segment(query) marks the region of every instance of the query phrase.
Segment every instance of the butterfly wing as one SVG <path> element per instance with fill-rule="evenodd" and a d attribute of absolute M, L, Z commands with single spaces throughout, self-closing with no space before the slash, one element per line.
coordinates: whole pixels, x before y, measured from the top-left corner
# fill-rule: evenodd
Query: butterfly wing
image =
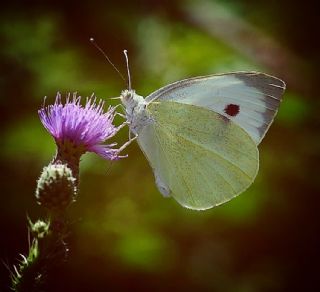
<path fill-rule="evenodd" d="M 165 100 L 151 103 L 146 108 L 154 121 L 143 128 L 138 137 L 138 142 L 153 169 L 158 187 L 161 193 L 172 196 L 182 205 L 188 208 L 199 210 L 207 209 L 225 202 L 244 191 L 253 181 L 258 170 L 258 152 L 256 144 L 247 132 L 231 120 L 222 115 L 201 107 Z"/>
<path fill-rule="evenodd" d="M 176 82 L 157 90 L 146 98 L 147 102 L 166 100 L 171 100 L 176 102 L 200 106 L 216 112 L 234 121 L 241 127 L 247 131 L 258 146 L 271 124 L 277 112 L 285 87 L 285 83 L 281 80 L 275 77 L 261 73 L 253 72 L 236 72 L 225 74 L 191 78 Z"/>

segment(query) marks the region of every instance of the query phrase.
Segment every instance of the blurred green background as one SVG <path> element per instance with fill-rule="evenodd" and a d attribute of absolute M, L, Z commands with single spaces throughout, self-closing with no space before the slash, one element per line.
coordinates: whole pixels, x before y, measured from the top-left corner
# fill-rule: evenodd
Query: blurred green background
<path fill-rule="evenodd" d="M 318 26 L 315 7 L 292 1 L 189 1 L 183 0 L 95 1 L 11 1 L 1 4 L 0 18 L 1 64 L 0 86 L 1 124 L 1 152 L 0 257 L 4 264 L 0 264 L 0 291 L 7 291 L 9 274 L 4 265 L 16 263 L 18 253 L 26 253 L 28 248 L 26 218 L 27 213 L 33 220 L 46 214 L 35 202 L 34 193 L 37 179 L 44 165 L 49 163 L 55 151 L 53 140 L 41 125 L 37 113 L 44 96 L 48 96 L 48 102 L 53 101 L 57 91 L 63 93 L 76 91 L 84 97 L 94 92 L 114 105 L 118 101 L 106 99 L 118 95 L 126 85 L 88 40 L 92 36 L 125 75 L 124 48 L 129 51 L 133 87 L 144 96 L 164 85 L 187 77 L 240 70 L 259 70 L 279 77 L 286 81 L 287 89 L 276 120 L 260 146 L 260 172 L 255 182 L 246 192 L 227 204 L 204 212 L 196 212 L 182 208 L 172 199 L 164 199 L 156 190 L 152 172 L 136 143 L 127 148 L 128 158 L 111 164 L 87 153 L 81 163 L 80 196 L 69 212 L 71 221 L 70 258 L 57 272 L 49 291 L 311 291 L 319 289 L 319 206 L 320 200 L 319 177 L 320 124 L 317 82 L 319 65 Z M 123 130 L 115 139 L 121 144 L 128 138 L 127 130 Z"/>

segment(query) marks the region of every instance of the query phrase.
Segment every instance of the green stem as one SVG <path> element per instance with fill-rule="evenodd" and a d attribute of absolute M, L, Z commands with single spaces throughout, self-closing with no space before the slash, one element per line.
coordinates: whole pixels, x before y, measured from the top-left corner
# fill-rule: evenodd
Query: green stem
<path fill-rule="evenodd" d="M 14 271 L 12 274 L 12 290 L 18 292 L 37 292 L 44 291 L 43 288 L 47 281 L 52 269 L 66 260 L 68 255 L 68 248 L 66 244 L 66 240 L 68 233 L 68 222 L 66 219 L 66 211 L 68 206 L 75 201 L 78 189 L 79 177 L 79 166 L 80 156 L 84 153 L 82 149 L 79 150 L 71 141 L 67 140 L 59 144 L 57 154 L 51 163 L 43 169 L 42 173 L 39 178 L 35 195 L 38 203 L 49 210 L 49 219 L 45 221 L 39 220 L 33 224 L 28 218 L 32 238 L 27 257 L 21 255 L 22 259 L 17 266 L 14 266 Z"/>
<path fill-rule="evenodd" d="M 27 257 L 22 256 L 23 259 L 15 269 L 15 273 L 12 274 L 12 290 L 18 292 L 37 292 L 44 291 L 44 287 L 52 269 L 67 259 L 68 249 L 65 240 L 67 236 L 67 224 L 63 214 L 54 214 L 51 219 L 46 222 L 39 220 L 35 223 L 33 223 L 29 220 L 30 227 L 32 236 L 32 240 Z"/>

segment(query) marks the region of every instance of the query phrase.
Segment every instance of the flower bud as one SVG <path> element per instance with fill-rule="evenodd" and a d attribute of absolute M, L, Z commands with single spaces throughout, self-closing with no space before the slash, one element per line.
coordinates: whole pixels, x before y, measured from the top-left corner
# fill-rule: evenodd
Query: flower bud
<path fill-rule="evenodd" d="M 30 218 L 28 218 L 29 226 L 33 237 L 39 239 L 39 238 L 43 238 L 49 233 L 50 221 L 47 221 L 47 222 L 40 219 L 33 223 Z"/>
<path fill-rule="evenodd" d="M 35 195 L 39 204 L 47 208 L 52 211 L 56 211 L 65 209 L 69 204 L 75 201 L 76 195 L 76 187 L 75 183 L 76 179 L 73 177 L 71 169 L 67 165 L 63 164 L 51 164 L 44 168 L 42 173 L 38 181 L 37 187 Z"/>

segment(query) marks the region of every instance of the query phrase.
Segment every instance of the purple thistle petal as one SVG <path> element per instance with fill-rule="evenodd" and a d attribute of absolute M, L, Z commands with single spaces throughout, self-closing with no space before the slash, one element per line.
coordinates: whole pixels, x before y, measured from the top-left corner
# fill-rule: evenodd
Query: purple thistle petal
<path fill-rule="evenodd" d="M 114 146 L 114 144 L 109 144 L 111 145 L 96 145 L 92 147 L 91 147 L 89 151 L 93 152 L 105 159 L 110 160 L 116 160 L 124 156 L 121 156 L 121 157 L 118 155 L 119 153 L 118 149 L 114 149 L 109 147 Z"/>
<path fill-rule="evenodd" d="M 112 137 L 118 132 L 120 128 L 113 125 L 113 121 L 115 116 L 115 107 L 110 106 L 106 112 L 104 112 L 104 102 L 101 100 L 97 101 L 94 95 L 86 99 L 86 102 L 84 106 L 81 105 L 81 97 L 76 95 L 76 93 L 73 94 L 72 98 L 68 95 L 64 104 L 62 102 L 60 93 L 58 93 L 54 104 L 52 105 L 44 106 L 38 111 L 41 122 L 47 130 L 54 138 L 58 146 L 67 141 L 79 148 L 82 152 L 82 154 L 87 151 L 94 152 L 105 159 L 114 160 L 120 158 L 118 149 L 111 148 L 116 144 L 101 144 Z"/>

